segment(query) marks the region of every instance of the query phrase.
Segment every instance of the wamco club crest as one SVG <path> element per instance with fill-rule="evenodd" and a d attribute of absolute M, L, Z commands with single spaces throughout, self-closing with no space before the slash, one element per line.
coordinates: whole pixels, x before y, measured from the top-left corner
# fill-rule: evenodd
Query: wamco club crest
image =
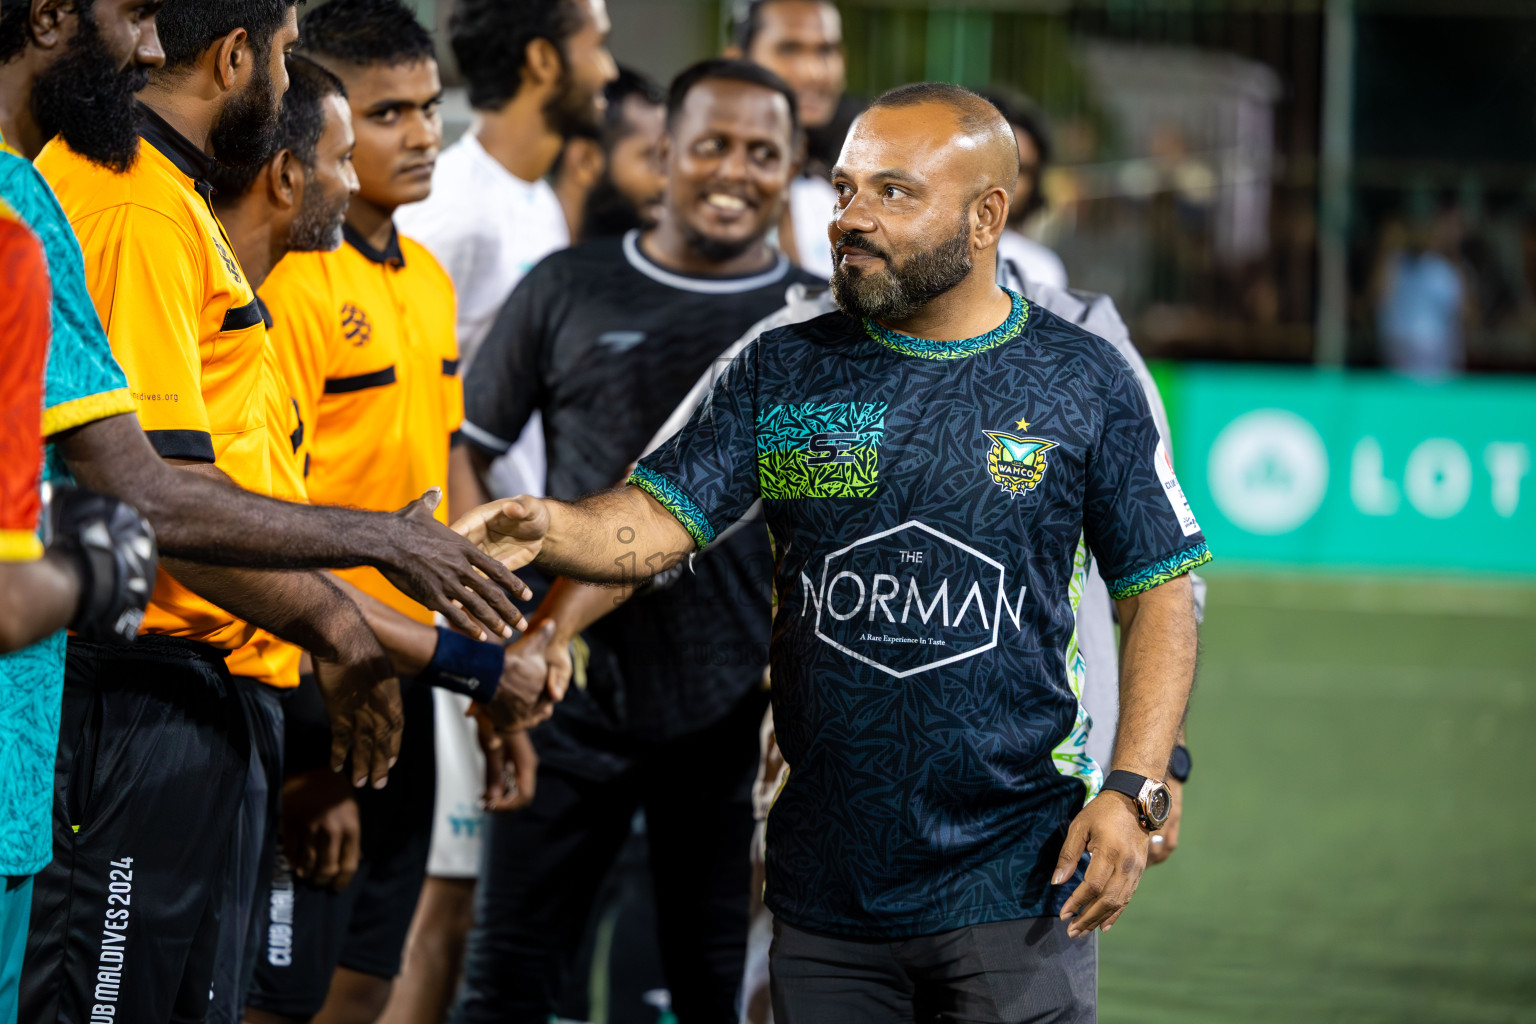
<path fill-rule="evenodd" d="M 1041 481 L 1048 467 L 1046 453 L 1058 443 L 1044 438 L 995 431 L 983 431 L 984 435 L 992 442 L 987 454 L 987 467 L 992 480 L 1012 497 L 1020 492 L 1033 490 Z M 1021 419 L 1017 424 L 1019 431 L 1027 431 L 1029 423 Z"/>

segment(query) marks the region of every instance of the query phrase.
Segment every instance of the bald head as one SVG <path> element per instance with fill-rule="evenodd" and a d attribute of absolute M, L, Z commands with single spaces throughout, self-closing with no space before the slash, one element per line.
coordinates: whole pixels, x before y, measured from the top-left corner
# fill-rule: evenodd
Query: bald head
<path fill-rule="evenodd" d="M 990 187 L 1001 187 L 1011 192 L 1019 171 L 1019 157 L 1016 138 L 1008 121 L 992 103 L 974 92 L 952 84 L 924 82 L 901 86 L 883 94 L 872 103 L 870 109 L 906 110 L 922 107 L 928 110 L 909 112 L 933 130 L 944 133 L 955 148 L 955 159 L 972 169 L 977 185 L 975 195 Z"/>

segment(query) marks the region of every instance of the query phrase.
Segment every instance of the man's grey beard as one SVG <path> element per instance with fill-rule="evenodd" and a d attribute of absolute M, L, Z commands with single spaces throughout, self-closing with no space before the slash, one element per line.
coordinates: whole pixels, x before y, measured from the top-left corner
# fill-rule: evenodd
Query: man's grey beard
<path fill-rule="evenodd" d="M 834 269 L 831 285 L 834 300 L 843 311 L 851 316 L 876 320 L 904 321 L 918 314 L 929 302 L 960 284 L 974 269 L 968 222 L 963 220 L 957 233 L 934 248 L 917 252 L 897 265 L 888 252 L 857 232 L 846 233 L 839 240 L 839 244 L 856 246 L 885 259 L 886 266 L 878 270 L 866 268 L 848 269 L 843 265 L 840 254 L 834 245 Z"/>
<path fill-rule="evenodd" d="M 289 252 L 333 252 L 342 245 L 346 204 L 339 211 L 327 207 L 322 191 L 314 177 L 306 170 L 304 198 L 288 232 Z"/>

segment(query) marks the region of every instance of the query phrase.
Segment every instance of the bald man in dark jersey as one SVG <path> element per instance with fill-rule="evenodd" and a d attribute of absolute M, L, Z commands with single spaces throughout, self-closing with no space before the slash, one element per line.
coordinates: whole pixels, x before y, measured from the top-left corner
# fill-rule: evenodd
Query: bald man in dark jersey
<path fill-rule="evenodd" d="M 996 252 L 1017 170 L 1016 140 L 994 107 L 958 86 L 921 84 L 887 92 L 855 123 L 831 178 L 840 198 L 829 231 L 836 263 L 831 287 L 840 311 L 764 333 L 737 356 L 687 425 L 639 463 L 625 488 L 569 503 L 529 498 L 483 506 L 464 527 L 509 567 L 533 561 L 553 572 L 597 582 L 662 570 L 710 544 L 759 501 L 775 541 L 777 608 L 770 653 L 776 735 L 790 768 L 767 827 L 767 903 L 776 917 L 770 970 L 778 1024 L 907 1021 L 1094 1021 L 1096 1013 L 1096 931 L 1119 920 L 1147 863 L 1148 836 L 1168 819 L 1165 773 L 1188 698 L 1196 655 L 1189 571 L 1211 557 L 1165 453 L 1140 384 L 1112 345 L 995 283 Z M 1124 655 L 1117 740 L 1108 777 L 1088 754 L 1076 621 L 1091 549 L 1118 607 Z"/>

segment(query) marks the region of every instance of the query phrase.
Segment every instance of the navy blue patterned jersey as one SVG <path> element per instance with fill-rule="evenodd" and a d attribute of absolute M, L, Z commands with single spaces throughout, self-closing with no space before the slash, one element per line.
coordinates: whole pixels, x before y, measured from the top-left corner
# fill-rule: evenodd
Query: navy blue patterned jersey
<path fill-rule="evenodd" d="M 1085 752 L 1089 723 L 1079 704 L 1083 665 L 1076 643 L 1075 617 L 1090 548 L 1117 599 L 1134 595 L 1188 571 L 1211 557 L 1160 444 L 1141 387 L 1113 346 L 1014 294 L 1011 317 L 988 335 L 960 342 L 923 341 L 836 313 L 765 334 L 742 351 L 683 430 L 639 464 L 630 480 L 673 512 L 702 548 L 760 498 L 776 544 L 777 611 L 770 650 L 776 730 L 791 774 L 769 817 L 767 903 L 792 925 L 835 934 L 897 939 L 994 921 L 1058 913 L 1076 882 L 1052 888 L 1048 880 L 1071 817 L 1098 791 L 1102 773 Z"/>

